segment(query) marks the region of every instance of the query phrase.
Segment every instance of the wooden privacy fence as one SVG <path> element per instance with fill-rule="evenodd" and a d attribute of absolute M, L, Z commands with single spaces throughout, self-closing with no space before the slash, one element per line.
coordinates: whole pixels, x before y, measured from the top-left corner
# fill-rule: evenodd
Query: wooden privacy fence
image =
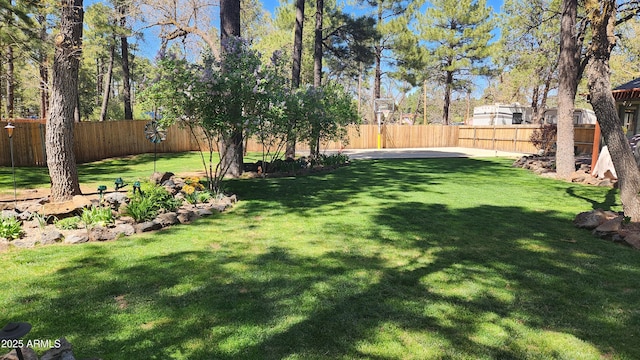
<path fill-rule="evenodd" d="M 179 152 L 190 151 L 194 149 L 195 143 L 187 130 L 176 127 L 172 127 L 167 130 L 167 140 L 155 145 L 145 138 L 144 129 L 147 121 L 110 121 L 106 122 L 82 122 L 74 124 L 74 153 L 79 164 L 114 157 L 153 152 L 157 145 L 157 152 Z M 14 121 L 13 144 L 14 160 L 15 166 L 46 166 L 46 153 L 45 148 L 46 126 L 43 121 Z M 6 166 L 11 165 L 9 140 L 5 130 L 0 128 L 0 165 Z M 0 122 L 2 128 L 8 124 L 5 122 Z"/>
<path fill-rule="evenodd" d="M 402 125 L 382 125 L 381 130 L 381 148 L 465 147 L 529 153 L 534 153 L 538 150 L 530 142 L 530 135 L 539 127 L 530 125 L 498 126 L 482 126 Z M 198 150 L 198 143 L 188 130 L 173 126 L 167 129 L 167 136 L 165 141 L 155 145 L 145 138 L 144 129 L 147 121 L 110 121 L 106 122 L 83 122 L 74 124 L 74 151 L 78 164 L 114 157 L 154 152 L 154 146 L 161 153 L 192 151 Z M 45 141 L 46 131 L 44 122 L 31 120 L 13 122 L 16 128 L 13 135 L 14 162 L 16 166 L 46 166 Z M 373 125 L 350 126 L 347 130 L 349 143 L 331 142 L 322 146 L 323 150 L 348 148 L 355 149 L 376 149 L 378 139 L 378 125 Z M 575 141 L 578 152 L 590 153 L 592 144 L 594 130 L 593 126 L 575 128 Z M 9 140 L 6 131 L 0 128 L 0 166 L 11 166 Z M 251 138 L 247 143 L 247 151 L 262 151 L 262 146 Z M 308 144 L 298 143 L 297 148 L 301 153 L 308 150 Z M 0 122 L 3 129 L 7 122 Z"/>
<path fill-rule="evenodd" d="M 538 149 L 534 147 L 530 140 L 531 136 L 536 129 L 540 129 L 538 125 L 515 125 L 511 126 L 459 126 L 458 141 L 458 146 L 463 147 L 529 153 L 537 153 Z M 587 153 L 591 154 L 594 134 L 594 125 L 582 125 L 574 127 L 574 146 L 578 154 Z"/>

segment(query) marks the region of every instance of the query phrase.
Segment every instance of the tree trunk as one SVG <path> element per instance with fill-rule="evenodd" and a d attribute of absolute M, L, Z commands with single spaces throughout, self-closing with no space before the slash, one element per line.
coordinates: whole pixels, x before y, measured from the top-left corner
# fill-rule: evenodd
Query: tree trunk
<path fill-rule="evenodd" d="M 531 105 L 532 109 L 532 123 L 538 123 L 538 119 L 541 117 L 540 114 L 541 110 L 539 102 L 540 94 L 540 86 L 536 85 L 533 90 Z"/>
<path fill-rule="evenodd" d="M 6 77 L 6 112 L 7 118 L 12 119 L 14 118 L 15 96 L 15 90 L 14 67 L 14 60 L 13 45 L 8 45 L 6 49 L 7 68 Z"/>
<path fill-rule="evenodd" d="M 559 78 L 558 101 L 558 112 L 556 160 L 557 177 L 567 179 L 575 170 L 574 143 L 574 133 L 573 116 L 578 82 L 580 51 L 577 45 L 576 30 L 577 8 L 577 0 L 562 0 L 562 7 L 561 29 L 560 40 L 560 50 L 558 66 Z"/>
<path fill-rule="evenodd" d="M 46 124 L 46 141 L 47 163 L 51 180 L 51 194 L 53 203 L 68 200 L 81 193 L 79 185 L 76 161 L 73 149 L 74 112 L 77 105 L 79 60 L 81 56 L 83 13 L 83 0 L 61 0 L 60 32 L 55 39 L 55 50 L 53 67 L 50 116 Z"/>
<path fill-rule="evenodd" d="M 323 49 L 323 38 L 322 34 L 323 28 L 323 14 L 324 0 L 316 0 L 316 15 L 314 43 L 314 87 L 320 87 L 322 84 L 322 71 Z"/>
<path fill-rule="evenodd" d="M 121 47 L 122 66 L 123 76 L 123 96 L 124 114 L 125 120 L 133 120 L 133 114 L 131 96 L 130 74 L 129 61 L 129 51 L 128 38 L 125 34 L 120 37 Z M 125 2 L 119 5 L 120 19 L 120 23 L 121 31 L 125 31 L 126 25 L 126 15 L 128 8 Z"/>
<path fill-rule="evenodd" d="M 300 79 L 302 59 L 303 35 L 305 0 L 296 0 L 296 18 L 294 34 L 294 42 L 292 74 L 292 89 L 298 89 L 300 86 Z M 295 158 L 296 138 L 295 128 L 296 126 L 296 119 L 290 119 L 289 137 L 286 148 L 285 155 L 286 158 Z"/>
<path fill-rule="evenodd" d="M 298 89 L 300 86 L 300 80 L 302 57 L 303 37 L 304 15 L 305 4 L 305 0 L 296 0 L 296 14 L 294 36 L 292 76 L 292 89 Z"/>
<path fill-rule="evenodd" d="M 40 119 L 46 119 L 48 116 L 49 92 L 49 76 L 47 62 L 47 53 L 45 49 L 40 48 L 38 51 L 39 73 L 39 78 L 40 84 L 39 88 L 40 96 Z M 37 20 L 40 26 L 39 38 L 44 44 L 47 39 L 47 34 L 46 19 L 44 15 L 38 15 Z"/>
<path fill-rule="evenodd" d="M 375 60 L 374 87 L 374 99 L 377 99 L 381 97 L 381 80 L 382 72 L 381 68 L 382 56 L 382 48 L 383 50 L 382 42 L 382 38 L 374 45 Z M 379 27 L 382 23 L 382 19 L 383 12 L 382 5 L 382 1 L 378 1 L 377 18 L 377 23 Z M 374 116 L 375 119 L 375 113 Z"/>
<path fill-rule="evenodd" d="M 104 77 L 103 92 L 101 107 L 101 111 L 99 121 L 106 121 L 106 118 L 108 109 L 108 105 L 111 93 L 111 87 L 113 71 L 115 52 L 115 35 L 109 49 L 109 61 L 107 69 L 107 72 Z"/>
<path fill-rule="evenodd" d="M 101 105 L 101 97 L 104 86 L 104 81 L 103 60 L 101 57 L 97 57 L 96 60 L 96 90 L 95 105 L 97 106 Z"/>
<path fill-rule="evenodd" d="M 241 126 L 237 126 L 233 130 L 230 135 L 224 136 L 222 140 L 223 144 L 220 148 L 221 154 L 222 167 L 227 170 L 227 174 L 231 176 L 237 177 L 241 175 L 243 171 L 243 130 Z M 221 42 L 224 44 L 227 39 L 240 36 L 240 0 L 220 0 Z M 240 119 L 242 109 L 231 109 L 238 114 L 235 116 Z M 224 45 L 221 49 L 221 54 L 224 50 Z"/>
<path fill-rule="evenodd" d="M 453 81 L 453 73 L 450 71 L 446 71 L 445 88 L 444 100 L 443 111 L 443 123 L 447 126 L 449 123 L 449 111 L 451 100 L 452 87 Z"/>
<path fill-rule="evenodd" d="M 608 147 L 614 167 L 618 176 L 620 195 L 625 216 L 630 217 L 632 222 L 640 222 L 640 199 L 638 195 L 640 188 L 640 173 L 628 140 L 624 134 L 611 91 L 609 62 L 611 51 L 615 44 L 616 0 L 610 0 L 590 3 L 593 8 L 587 10 L 590 16 L 593 39 L 591 44 L 592 56 L 588 65 L 587 72 L 590 101 L 599 123 L 605 142 Z"/>

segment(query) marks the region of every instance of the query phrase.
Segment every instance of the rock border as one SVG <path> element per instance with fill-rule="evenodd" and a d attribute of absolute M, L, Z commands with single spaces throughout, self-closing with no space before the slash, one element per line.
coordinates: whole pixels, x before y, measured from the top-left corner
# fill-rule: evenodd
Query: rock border
<path fill-rule="evenodd" d="M 629 246 L 640 251 L 640 224 L 628 222 L 623 213 L 600 209 L 593 210 L 584 212 L 577 214 L 573 222 L 574 225 L 579 228 L 590 230 L 594 236 L 602 239 Z M 608 187 L 615 188 L 617 185 L 617 179 L 609 178 L 600 179 L 591 175 L 591 157 L 578 157 L 576 159 L 576 171 L 571 174 L 569 181 L 576 183 L 581 183 L 587 185 Z M 514 162 L 513 166 L 527 169 L 541 176 L 545 177 L 556 178 L 555 167 L 555 159 L 551 156 L 530 155 L 522 157 Z"/>
<path fill-rule="evenodd" d="M 101 204 L 99 199 L 94 196 L 76 196 L 70 201 L 59 203 L 51 203 L 48 198 L 20 201 L 15 204 L 3 204 L 0 214 L 5 217 L 12 216 L 22 222 L 23 237 L 12 240 L 0 238 L 0 251 L 5 251 L 12 247 L 23 248 L 32 248 L 38 245 L 67 244 L 71 245 L 99 241 L 109 241 L 139 233 L 153 231 L 179 224 L 188 224 L 199 218 L 222 212 L 233 206 L 237 201 L 237 197 L 233 195 L 221 195 L 205 203 L 191 204 L 186 201 L 180 191 L 185 184 L 184 180 L 167 171 L 167 173 L 156 173 L 151 176 L 151 181 L 164 187 L 178 199 L 182 200 L 183 204 L 174 212 L 161 212 L 153 220 L 137 223 L 133 218 L 122 215 L 122 207 L 128 203 L 129 199 L 126 193 L 117 191 L 105 194 Z M 80 212 L 85 209 L 100 205 L 110 207 L 116 219 L 114 223 L 103 226 L 96 226 L 89 229 L 83 228 L 71 230 L 62 230 L 57 228 L 51 223 L 54 218 L 63 218 L 71 216 Z"/>

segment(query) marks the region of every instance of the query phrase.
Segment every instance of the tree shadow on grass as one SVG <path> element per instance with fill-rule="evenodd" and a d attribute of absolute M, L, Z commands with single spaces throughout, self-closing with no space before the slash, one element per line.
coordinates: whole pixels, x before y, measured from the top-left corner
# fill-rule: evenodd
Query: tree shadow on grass
<path fill-rule="evenodd" d="M 618 201 L 618 190 L 615 188 L 610 188 L 607 192 L 605 197 L 602 201 L 598 201 L 593 199 L 587 195 L 583 195 L 582 193 L 585 187 L 580 187 L 572 186 L 574 187 L 569 187 L 565 190 L 570 196 L 584 200 L 590 204 L 591 204 L 592 209 L 596 209 L 611 210 L 612 207 L 621 205 Z"/>
<path fill-rule="evenodd" d="M 377 359 L 544 358 L 640 358 L 634 339 L 639 336 L 637 252 L 592 238 L 588 232 L 573 228 L 564 214 L 510 206 L 478 205 L 454 208 L 441 204 L 407 200 L 398 194 L 408 191 L 421 191 L 438 196 L 443 182 L 470 182 L 478 171 L 514 175 L 499 161 L 486 164 L 467 159 L 449 165 L 444 161 L 361 162 L 333 173 L 295 179 L 278 179 L 229 182 L 244 202 L 228 213 L 192 224 L 206 234 L 210 227 L 221 226 L 232 217 L 239 217 L 260 236 L 266 236 L 254 222 L 266 212 L 296 213 L 312 219 L 319 209 L 338 212 L 345 217 L 322 226 L 322 230 L 308 244 L 336 239 L 345 243 L 308 252 L 290 247 L 286 241 L 275 241 L 267 245 L 237 240 L 211 239 L 211 247 L 191 247 L 176 243 L 189 241 L 180 226 L 108 248 L 104 245 L 85 245 L 73 253 L 68 264 L 22 286 L 29 291 L 15 298 L 15 317 L 34 323 L 33 338 L 51 339 L 66 335 L 74 344 L 78 357 L 100 356 L 104 358 L 267 359 L 295 358 L 310 359 L 365 358 Z M 348 212 L 350 204 L 372 193 L 389 200 L 364 209 L 372 225 L 365 231 L 352 221 L 357 214 Z M 443 175 L 446 168 L 459 167 L 454 177 Z M 153 245 L 163 245 L 161 249 L 145 250 Z"/>
<path fill-rule="evenodd" d="M 270 179 L 232 180 L 225 182 L 225 189 L 236 194 L 243 200 L 252 200 L 248 205 L 251 212 L 254 205 L 264 209 L 264 207 L 282 207 L 295 210 L 304 214 L 324 205 L 337 209 L 349 206 L 349 202 L 362 192 L 367 192 L 371 196 L 391 201 L 396 200 L 409 191 L 440 193 L 438 185 L 451 180 L 451 174 L 456 174 L 460 182 L 468 182 L 482 178 L 488 174 L 497 175 L 502 174 L 507 179 L 514 171 L 505 166 L 505 160 L 488 161 L 472 159 L 392 159 L 390 160 L 364 160 L 354 161 L 350 166 L 338 169 L 333 172 L 308 176 Z"/>
<path fill-rule="evenodd" d="M 143 166 L 147 167 L 149 176 L 153 173 L 154 153 L 149 154 L 142 154 L 126 157 L 110 159 L 78 165 L 78 174 L 82 183 L 91 183 L 108 181 L 109 184 L 118 177 L 123 177 L 127 172 L 136 171 L 143 171 L 134 168 Z M 18 189 L 28 189 L 42 187 L 48 187 L 50 183 L 49 173 L 47 167 L 15 167 L 16 184 Z M 13 175 L 11 167 L 0 167 L 0 189 L 13 189 Z M 164 161 L 186 159 L 194 155 L 188 153 L 174 153 L 158 154 L 158 163 L 161 165 Z"/>
<path fill-rule="evenodd" d="M 89 247 L 68 266 L 57 270 L 48 284 L 60 295 L 46 299 L 32 296 L 19 299 L 19 316 L 34 323 L 33 337 L 53 338 L 64 335 L 72 339 L 79 355 L 109 358 L 268 359 L 294 358 L 315 359 L 356 358 L 389 359 L 405 358 L 436 359 L 483 358 L 597 358 L 601 356 L 640 357 L 634 338 L 640 336 L 640 318 L 637 311 L 637 252 L 592 238 L 586 232 L 567 226 L 566 221 L 552 212 L 535 212 L 515 207 L 481 206 L 454 210 L 440 204 L 393 203 L 377 211 L 376 221 L 386 229 L 384 235 L 377 227 L 366 237 L 371 249 L 343 248 L 312 257 L 275 245 L 253 253 L 234 248 L 171 252 L 144 257 L 130 263 L 99 246 Z M 429 222 L 408 216 L 417 212 L 428 215 Z M 486 227 L 483 239 L 477 238 L 476 227 Z M 412 219 L 401 224 L 392 217 Z M 36 283 L 27 286 L 42 287 Z"/>

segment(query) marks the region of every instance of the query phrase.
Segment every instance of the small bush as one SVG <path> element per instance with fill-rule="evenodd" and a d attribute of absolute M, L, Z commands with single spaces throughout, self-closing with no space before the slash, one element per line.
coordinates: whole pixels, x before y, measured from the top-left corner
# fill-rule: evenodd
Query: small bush
<path fill-rule="evenodd" d="M 201 191 L 196 194 L 197 202 L 201 203 L 205 203 L 212 199 L 212 194 L 207 191 Z"/>
<path fill-rule="evenodd" d="M 89 229 L 96 226 L 104 226 L 108 224 L 113 223 L 114 219 L 110 208 L 106 207 L 100 207 L 92 206 L 91 209 L 84 209 L 80 217 L 81 222 L 85 224 L 85 228 Z"/>
<path fill-rule="evenodd" d="M 156 211 L 157 210 L 163 209 L 167 211 L 174 211 L 181 205 L 180 201 L 175 199 L 164 187 L 155 185 L 151 185 L 153 186 L 148 187 L 143 192 L 142 197 L 147 198 L 153 205 Z M 135 197 L 131 200 L 134 201 Z"/>
<path fill-rule="evenodd" d="M 22 230 L 20 221 L 11 215 L 10 217 L 0 217 L 0 237 L 10 240 L 17 239 L 21 237 L 23 232 Z"/>
<path fill-rule="evenodd" d="M 150 198 L 142 196 L 138 196 L 131 199 L 131 200 L 125 209 L 125 214 L 132 217 L 137 223 L 142 222 L 150 220 L 156 217 L 158 213 L 155 205 Z"/>
<path fill-rule="evenodd" d="M 70 217 L 57 220 L 54 222 L 55 227 L 61 230 L 74 230 L 79 228 L 79 225 L 81 221 L 80 217 L 76 216 L 72 216 L 74 217 Z"/>
<path fill-rule="evenodd" d="M 317 163 L 318 165 L 329 166 L 336 166 L 345 164 L 349 162 L 349 159 L 348 155 L 342 154 L 338 154 L 329 155 L 321 154 L 318 156 Z"/>
<path fill-rule="evenodd" d="M 130 216 L 137 222 L 141 222 L 151 220 L 157 215 L 160 210 L 170 211 L 174 211 L 181 205 L 181 201 L 174 198 L 164 187 L 149 183 L 144 183 L 142 187 L 142 193 L 138 193 L 130 195 L 130 201 L 125 210 L 125 214 Z"/>
<path fill-rule="evenodd" d="M 557 129 L 557 125 L 553 124 L 543 124 L 540 128 L 533 131 L 530 138 L 531 143 L 544 155 L 551 154 L 556 141 Z"/>

